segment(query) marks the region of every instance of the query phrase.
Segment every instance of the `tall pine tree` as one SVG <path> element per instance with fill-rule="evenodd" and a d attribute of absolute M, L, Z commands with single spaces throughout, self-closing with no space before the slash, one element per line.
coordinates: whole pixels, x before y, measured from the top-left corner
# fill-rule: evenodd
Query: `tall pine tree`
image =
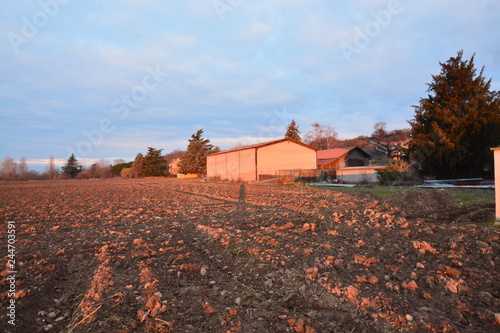
<path fill-rule="evenodd" d="M 290 138 L 298 141 L 302 141 L 301 137 L 300 136 L 300 132 L 298 128 L 298 126 L 294 120 L 292 119 L 291 123 L 288 125 L 287 130 L 285 134 L 285 138 Z"/>
<path fill-rule="evenodd" d="M 492 168 L 493 158 L 489 148 L 500 144 L 500 92 L 490 90 L 491 80 L 486 80 L 483 75 L 484 66 L 477 76 L 474 64 L 474 55 L 468 60 L 462 60 L 463 51 L 459 51 L 456 57 L 452 57 L 444 63 L 440 63 L 442 72 L 438 75 L 432 75 L 433 82 L 429 83 L 428 96 L 421 99 L 418 106 L 414 106 L 415 112 L 415 118 L 409 122 L 412 129 L 412 139 L 409 145 L 409 150 L 413 159 L 417 161 L 425 175 L 441 178 L 472 177 L 480 177 L 484 168 Z"/>
<path fill-rule="evenodd" d="M 62 168 L 62 171 L 67 174 L 72 178 L 76 178 L 76 177 L 79 173 L 83 171 L 83 168 L 79 163 L 74 154 L 71 154 L 66 163 Z"/>
<path fill-rule="evenodd" d="M 145 155 L 140 163 L 140 167 L 139 176 L 142 177 L 155 177 L 164 176 L 166 172 L 167 168 L 167 163 L 163 156 L 161 155 L 162 149 L 156 149 L 152 147 L 148 147 L 148 153 Z"/>
<path fill-rule="evenodd" d="M 182 156 L 178 164 L 179 168 L 179 172 L 183 174 L 196 174 L 202 176 L 206 174 L 206 156 L 213 151 L 213 146 L 209 143 L 209 139 L 202 139 L 203 129 L 199 129 L 196 133 L 192 135 L 188 145 L 186 153 Z"/>

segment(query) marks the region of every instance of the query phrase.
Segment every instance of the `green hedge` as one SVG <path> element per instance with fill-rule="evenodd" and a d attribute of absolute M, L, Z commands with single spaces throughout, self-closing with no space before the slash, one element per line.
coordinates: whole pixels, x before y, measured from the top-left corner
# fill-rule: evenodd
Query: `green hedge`
<path fill-rule="evenodd" d="M 420 182 L 419 181 L 412 172 L 393 172 L 382 170 L 377 170 L 377 177 L 379 181 L 380 185 L 391 185 L 395 186 L 404 185 L 414 185 Z"/>

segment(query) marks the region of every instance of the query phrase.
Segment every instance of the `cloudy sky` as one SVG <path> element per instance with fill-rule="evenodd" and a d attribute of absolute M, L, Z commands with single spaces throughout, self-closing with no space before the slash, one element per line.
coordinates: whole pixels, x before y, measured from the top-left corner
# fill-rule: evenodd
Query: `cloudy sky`
<path fill-rule="evenodd" d="M 132 160 L 138 152 L 145 153 L 149 146 L 169 152 L 175 149 L 185 149 L 189 138 L 197 129 L 204 128 L 204 136 L 223 149 L 282 137 L 288 123 L 295 118 L 303 134 L 309 131 L 313 122 L 332 125 L 343 139 L 372 134 L 374 122 L 386 121 L 389 130 L 409 127 L 407 123 L 413 116 L 413 107 L 426 92 L 427 85 L 440 70 L 439 62 L 444 62 L 463 48 L 465 59 L 476 53 L 476 67 L 485 66 L 485 76 L 492 79 L 492 88 L 500 91 L 500 0 L 424 0 L 420 1 L 392 0 L 144 0 L 60 0 L 14 1 L 0 0 L 0 157 L 9 156 L 18 160 L 24 155 L 33 169 L 42 169 L 50 155 L 63 162 L 73 153 L 87 165 L 101 158 Z"/>

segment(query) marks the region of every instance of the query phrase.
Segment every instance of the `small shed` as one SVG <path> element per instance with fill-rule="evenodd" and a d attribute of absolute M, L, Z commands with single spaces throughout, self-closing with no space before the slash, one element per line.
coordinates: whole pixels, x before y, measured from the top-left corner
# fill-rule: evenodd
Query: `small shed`
<path fill-rule="evenodd" d="M 352 147 L 347 147 L 337 148 L 326 150 L 321 150 L 317 151 L 317 169 L 336 169 L 348 167 L 353 167 L 368 166 L 371 155 L 366 152 L 362 149 L 356 146 Z"/>
<path fill-rule="evenodd" d="M 303 169 L 316 169 L 316 153 L 317 149 L 302 142 L 289 138 L 284 138 L 276 140 L 245 146 L 235 148 L 217 153 L 211 154 L 207 156 L 207 177 L 218 177 L 222 179 L 246 181 L 254 181 L 267 178 L 274 176 L 278 176 L 280 170 Z"/>

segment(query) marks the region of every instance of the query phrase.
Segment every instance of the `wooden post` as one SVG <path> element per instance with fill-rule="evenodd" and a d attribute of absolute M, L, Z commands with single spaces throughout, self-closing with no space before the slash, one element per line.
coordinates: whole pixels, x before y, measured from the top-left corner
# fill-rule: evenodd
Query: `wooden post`
<path fill-rule="evenodd" d="M 491 148 L 491 149 L 494 153 L 494 170 L 495 184 L 496 216 L 496 224 L 500 224 L 500 147 Z"/>

